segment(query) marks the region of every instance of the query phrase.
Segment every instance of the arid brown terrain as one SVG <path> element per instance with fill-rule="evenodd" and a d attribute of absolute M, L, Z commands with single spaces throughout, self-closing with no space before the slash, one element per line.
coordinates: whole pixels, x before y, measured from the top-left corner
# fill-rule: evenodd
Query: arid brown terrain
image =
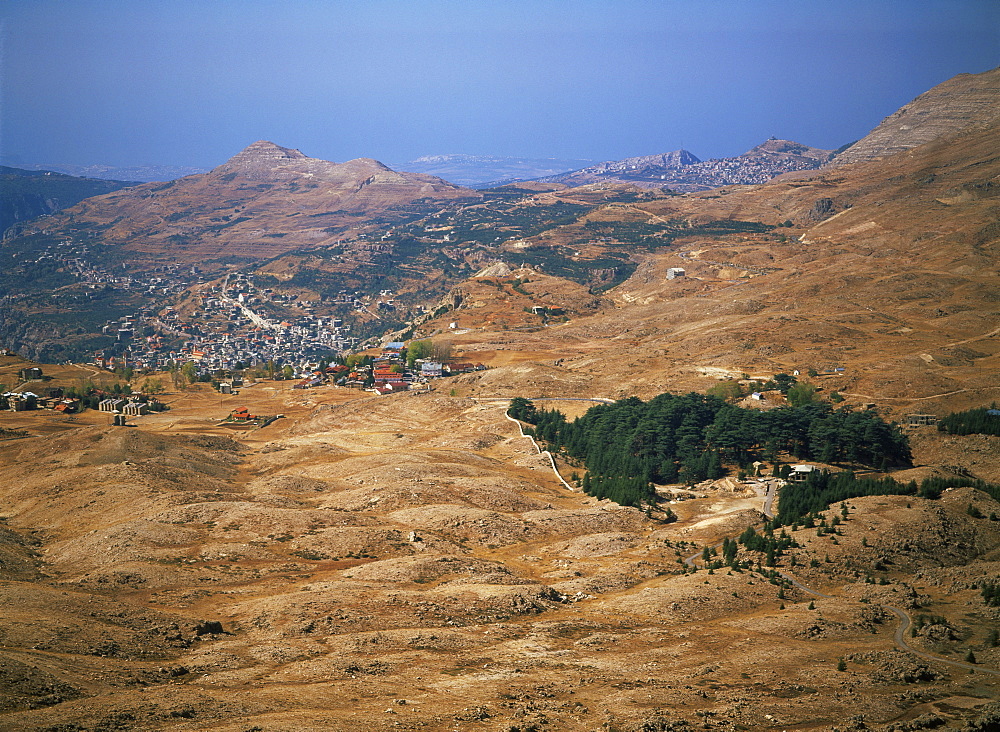
<path fill-rule="evenodd" d="M 457 285 L 444 311 L 414 322 L 414 336 L 449 342 L 457 358 L 485 363 L 489 369 L 434 382 L 433 390 L 380 397 L 332 386 L 296 391 L 289 381 L 258 380 L 230 396 L 201 385 L 168 387 L 167 410 L 112 427 L 107 413 L 2 412 L 0 500 L 0 730 L 154 730 L 291 731 L 433 730 L 649 732 L 667 730 L 994 730 L 1000 722 L 1000 608 L 986 604 L 982 583 L 1000 581 L 1000 505 L 970 481 L 1000 482 L 1000 436 L 950 436 L 929 425 L 908 429 L 914 467 L 892 474 L 900 482 L 938 476 L 970 478 L 933 500 L 907 495 L 856 497 L 823 513 L 839 532 L 787 528 L 796 545 L 768 569 L 762 553 L 739 548 L 746 569 L 706 569 L 702 553 L 764 521 L 768 490 L 764 482 L 737 478 L 659 487 L 665 512 L 624 507 L 565 488 L 545 454 L 504 413 L 510 397 L 527 396 L 576 417 L 597 400 L 707 389 L 722 382 L 794 372 L 852 408 L 870 407 L 890 421 L 915 413 L 938 415 L 1000 401 L 1000 339 L 996 127 L 977 123 L 886 158 L 796 174 L 762 186 L 738 186 L 679 196 L 619 198 L 587 212 L 584 218 L 498 245 L 494 261 Z M 776 229 L 676 237 L 670 247 L 635 247 L 632 276 L 605 292 L 517 260 L 534 246 L 562 251 L 602 221 L 681 222 L 693 228 L 719 220 L 763 222 Z M 538 192 L 522 206 L 602 200 L 608 189 L 589 187 Z M 83 365 L 44 365 L 54 387 L 115 378 Z M 283 415 L 264 428 L 236 427 L 222 419 L 244 405 L 256 414 Z M 0 355 L 0 383 L 15 384 L 23 359 Z M 610 245 L 595 236 L 566 257 L 596 257 Z M 555 461 L 566 481 L 581 467 Z M 769 391 L 765 408 L 784 401 Z"/>
<path fill-rule="evenodd" d="M 417 200 L 440 202 L 479 198 L 476 192 L 430 176 L 395 172 L 371 158 L 338 163 L 315 159 L 267 141 L 257 141 L 210 172 L 163 183 L 148 183 L 88 200 L 64 213 L 56 213 L 45 225 L 55 230 L 99 232 L 103 243 L 124 246 L 139 266 L 143 262 L 203 263 L 218 258 L 240 258 L 263 259 L 296 249 L 313 248 L 338 241 L 338 235 L 356 228 L 358 216 L 381 217 L 388 222 L 401 220 L 407 206 Z"/>
<path fill-rule="evenodd" d="M 1000 506 L 970 488 L 950 491 L 940 501 L 895 497 L 852 499 L 841 536 L 818 538 L 805 529 L 793 533 L 800 547 L 781 561 L 783 569 L 829 598 L 780 587 L 758 572 L 689 572 L 680 560 L 761 520 L 762 499 L 750 487 L 733 483 L 699 487 L 674 507 L 680 519 L 668 525 L 630 509 L 564 490 L 544 459 L 503 415 L 503 403 L 431 393 L 369 399 L 331 387 L 304 394 L 265 380 L 230 398 L 199 389 L 170 395 L 171 411 L 139 418 L 135 427 L 113 428 L 93 411 L 71 419 L 38 414 L 4 422 L 42 435 L 4 442 L 4 563 L 5 621 L 3 635 L 4 729 L 355 729 L 639 729 L 662 720 L 719 729 L 831 728 L 861 714 L 872 724 L 935 716 L 954 725 L 977 716 L 996 693 L 1000 653 L 985 641 L 998 616 L 974 590 L 976 580 L 997 574 L 1000 524 L 967 516 L 970 502 L 986 517 Z M 943 438 L 922 427 L 914 440 L 918 463 L 971 464 L 985 478 L 1000 478 L 998 438 Z M 898 621 L 884 605 L 944 619 L 909 640 L 915 649 L 958 662 L 973 648 L 982 673 L 900 651 L 892 639 Z M 239 433 L 214 423 L 239 403 L 286 414 L 268 428 Z"/>

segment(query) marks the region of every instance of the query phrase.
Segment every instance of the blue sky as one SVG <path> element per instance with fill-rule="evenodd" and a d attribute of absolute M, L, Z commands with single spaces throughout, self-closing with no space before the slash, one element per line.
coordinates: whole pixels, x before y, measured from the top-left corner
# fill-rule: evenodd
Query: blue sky
<path fill-rule="evenodd" d="M 686 148 L 702 158 L 736 155 L 773 135 L 828 149 L 857 139 L 914 96 L 960 72 L 981 72 L 1000 64 L 1000 4 L 994 0 L 793 0 L 789 1 L 723 0 L 331 0 L 4 0 L 0 5 L 0 153 L 29 163 L 215 166 L 257 139 L 268 139 L 316 157 L 339 161 L 364 156 L 397 163 L 426 154 L 456 153 L 605 160 Z"/>

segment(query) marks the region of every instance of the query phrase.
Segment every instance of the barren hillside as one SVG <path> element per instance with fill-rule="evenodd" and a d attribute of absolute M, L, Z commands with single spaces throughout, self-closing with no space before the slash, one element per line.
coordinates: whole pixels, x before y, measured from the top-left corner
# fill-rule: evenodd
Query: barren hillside
<path fill-rule="evenodd" d="M 553 730 L 708 728 L 833 727 L 861 713 L 870 725 L 929 715 L 956 727 L 979 716 L 997 692 L 995 676 L 921 658 L 892 640 L 898 621 L 885 606 L 940 618 L 909 640 L 912 650 L 959 662 L 971 648 L 983 670 L 1000 666 L 1000 654 L 985 637 L 997 618 L 973 587 L 977 579 L 997 572 L 999 528 L 966 512 L 971 501 L 987 516 L 1000 505 L 966 488 L 934 501 L 896 497 L 854 499 L 838 536 L 821 538 L 804 529 L 792 533 L 799 544 L 778 565 L 822 596 L 777 583 L 760 570 L 693 572 L 680 560 L 759 521 L 762 501 L 751 488 L 700 487 L 673 508 L 680 519 L 672 524 L 562 488 L 545 461 L 502 415 L 502 405 L 434 394 L 358 399 L 334 390 L 309 395 L 269 391 L 264 382 L 240 397 L 256 409 L 281 404 L 288 416 L 264 430 L 225 437 L 205 419 L 225 408 L 196 391 L 170 397 L 174 409 L 131 428 L 79 425 L 49 440 L 33 437 L 6 443 L 3 545 L 5 616 L 0 665 L 6 689 L 0 727 L 9 730 L 82 728 L 228 730 L 524 729 Z"/>
<path fill-rule="evenodd" d="M 361 158 L 339 164 L 314 158 L 267 141 L 257 141 L 212 171 L 164 183 L 142 184 L 126 191 L 94 197 L 44 222 L 47 230 L 78 236 L 98 231 L 104 244 L 124 246 L 131 254 L 149 262 L 176 261 L 200 263 L 229 256 L 258 261 L 300 248 L 313 248 L 334 242 L 347 231 L 358 228 L 359 216 L 393 222 L 405 220 L 409 205 L 421 206 L 479 197 L 475 192 L 427 175 L 396 172 L 374 160 Z"/>
<path fill-rule="evenodd" d="M 644 202 L 629 207 L 645 221 L 684 219 L 696 224 L 725 219 L 787 223 L 766 233 L 678 237 L 669 249 L 636 253 L 637 269 L 627 281 L 609 292 L 599 313 L 523 333 L 482 328 L 483 298 L 441 318 L 471 327 L 454 341 L 471 352 L 526 351 L 539 353 L 538 386 L 558 372 L 576 395 L 651 396 L 686 373 L 685 385 L 704 389 L 711 382 L 697 374 L 734 375 L 816 370 L 827 374 L 818 384 L 828 391 L 837 390 L 855 403 L 878 401 L 896 414 L 907 409 L 938 412 L 950 406 L 988 402 L 1000 396 L 998 252 L 996 181 L 1000 171 L 995 155 L 995 126 L 929 144 L 889 160 L 843 167 L 807 178 Z M 504 376 L 492 373 L 462 378 L 491 390 Z M 508 380 L 508 387 L 533 383 L 522 373 Z M 684 268 L 685 278 L 667 279 L 668 268 Z M 559 247 L 558 234 L 540 244 Z M 559 306 L 560 298 L 549 298 L 545 304 Z M 502 310 L 505 301 L 497 299 L 493 309 Z"/>

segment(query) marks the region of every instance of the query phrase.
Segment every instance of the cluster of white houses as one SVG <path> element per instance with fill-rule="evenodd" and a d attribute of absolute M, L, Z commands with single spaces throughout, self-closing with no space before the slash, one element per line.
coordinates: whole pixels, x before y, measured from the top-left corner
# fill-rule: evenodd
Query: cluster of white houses
<path fill-rule="evenodd" d="M 290 364 L 298 371 L 304 370 L 317 353 L 344 353 L 357 347 L 359 339 L 348 335 L 349 328 L 340 317 L 313 314 L 313 302 L 291 295 L 285 295 L 254 287 L 250 276 L 237 274 L 229 277 L 220 285 L 204 289 L 195 311 L 186 316 L 169 306 L 157 314 L 144 312 L 109 323 L 104 328 L 105 334 L 116 338 L 115 344 L 95 354 L 95 365 L 112 370 L 123 366 L 138 369 L 162 370 L 170 363 L 194 362 L 201 373 L 271 362 Z M 277 320 L 261 307 L 265 303 L 272 303 L 286 310 L 293 309 L 300 312 L 286 320 Z M 364 307 L 356 294 L 343 293 L 337 303 Z"/>
<path fill-rule="evenodd" d="M 444 363 L 436 361 L 417 359 L 410 369 L 401 355 L 406 345 L 401 342 L 392 342 L 384 345 L 381 352 L 370 364 L 351 367 L 335 364 L 323 369 L 316 368 L 298 374 L 300 380 L 292 388 L 306 389 L 330 383 L 348 388 L 365 389 L 375 394 L 382 395 L 426 387 L 430 379 L 487 369 L 486 365 L 469 363 Z M 222 383 L 219 390 L 227 388 L 229 383 Z"/>

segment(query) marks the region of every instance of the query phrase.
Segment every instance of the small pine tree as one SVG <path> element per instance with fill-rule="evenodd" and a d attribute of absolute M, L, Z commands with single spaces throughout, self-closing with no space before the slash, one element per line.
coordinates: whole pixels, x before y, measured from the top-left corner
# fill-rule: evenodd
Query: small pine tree
<path fill-rule="evenodd" d="M 808 608 L 809 610 L 813 610 L 815 609 L 815 605 L 814 601 L 811 601 L 809 604 Z"/>
<path fill-rule="evenodd" d="M 847 665 L 844 659 L 841 657 L 838 661 L 837 667 L 837 671 L 841 672 L 845 672 L 847 669 Z"/>
<path fill-rule="evenodd" d="M 964 659 L 967 663 L 971 663 L 973 664 L 977 663 L 976 657 L 973 651 L 970 649 Z"/>

